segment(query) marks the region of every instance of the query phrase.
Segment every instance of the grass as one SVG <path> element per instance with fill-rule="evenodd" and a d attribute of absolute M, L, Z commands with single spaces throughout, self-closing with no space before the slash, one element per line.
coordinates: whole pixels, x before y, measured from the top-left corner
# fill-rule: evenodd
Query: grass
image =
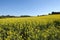
<path fill-rule="evenodd" d="M 0 19 L 0 40 L 60 40 L 60 15 L 46 15 L 48 16 L 35 17 L 29 17 L 25 18 L 27 17 L 23 18 L 6 18 Z"/>

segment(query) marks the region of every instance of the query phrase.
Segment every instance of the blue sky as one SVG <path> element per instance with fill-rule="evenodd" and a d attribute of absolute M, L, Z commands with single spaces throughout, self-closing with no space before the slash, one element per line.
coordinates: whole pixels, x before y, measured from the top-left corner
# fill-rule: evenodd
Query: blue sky
<path fill-rule="evenodd" d="M 32 16 L 37 15 L 47 14 L 53 11 L 60 11 L 60 0 L 0 0 L 0 15 L 13 15 L 17 16 L 22 15 L 34 15 Z"/>

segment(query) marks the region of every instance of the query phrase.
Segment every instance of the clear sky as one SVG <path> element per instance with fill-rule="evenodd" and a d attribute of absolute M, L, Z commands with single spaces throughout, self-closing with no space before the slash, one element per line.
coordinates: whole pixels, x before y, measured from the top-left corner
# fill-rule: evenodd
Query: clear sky
<path fill-rule="evenodd" d="M 17 16 L 22 15 L 38 15 L 47 14 L 53 11 L 60 11 L 60 0 L 0 0 L 0 15 L 19 15 Z"/>

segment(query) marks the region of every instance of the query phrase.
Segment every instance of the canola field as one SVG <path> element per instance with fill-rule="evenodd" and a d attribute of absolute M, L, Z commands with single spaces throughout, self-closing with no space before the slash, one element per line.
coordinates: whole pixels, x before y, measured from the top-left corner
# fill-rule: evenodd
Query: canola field
<path fill-rule="evenodd" d="M 49 15 L 45 16 L 35 17 L 31 17 L 17 18 L 0 18 L 0 40 L 60 40 L 60 15 Z"/>

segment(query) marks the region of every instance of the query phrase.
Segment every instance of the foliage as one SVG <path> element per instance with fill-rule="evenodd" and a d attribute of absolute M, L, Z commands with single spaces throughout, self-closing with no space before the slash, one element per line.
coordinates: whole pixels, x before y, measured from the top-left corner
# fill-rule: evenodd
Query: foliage
<path fill-rule="evenodd" d="M 2 15 L 1 17 L 0 15 L 0 18 L 13 18 L 11 17 L 15 18 L 17 16 L 13 16 L 7 15 L 6 16 Z"/>
<path fill-rule="evenodd" d="M 0 19 L 0 40 L 60 40 L 60 17 L 59 19 L 60 15 L 50 15 L 48 16 L 36 17 L 22 18 L 12 18 Z"/>
<path fill-rule="evenodd" d="M 60 14 L 60 12 L 51 12 L 53 13 L 48 13 L 48 15 L 55 15 Z"/>
<path fill-rule="evenodd" d="M 26 15 L 22 15 L 19 17 L 30 17 L 32 16 Z"/>

